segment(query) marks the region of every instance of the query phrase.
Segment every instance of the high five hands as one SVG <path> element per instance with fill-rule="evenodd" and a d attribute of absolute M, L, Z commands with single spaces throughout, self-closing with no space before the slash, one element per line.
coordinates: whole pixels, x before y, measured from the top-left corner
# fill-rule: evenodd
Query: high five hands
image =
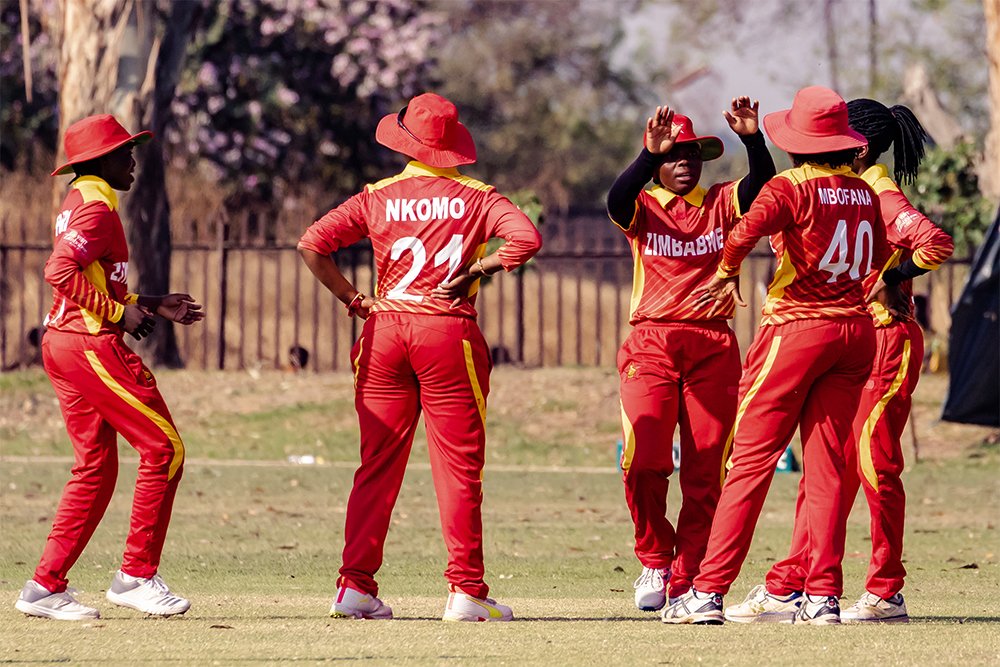
<path fill-rule="evenodd" d="M 722 112 L 732 130 L 738 135 L 747 136 L 755 134 L 759 128 L 759 100 L 751 100 L 747 95 L 731 99 L 731 110 Z"/>
<path fill-rule="evenodd" d="M 657 106 L 653 116 L 647 119 L 645 138 L 645 147 L 652 154 L 667 154 L 674 145 L 681 130 L 680 124 L 673 124 L 674 111 L 666 106 Z"/>

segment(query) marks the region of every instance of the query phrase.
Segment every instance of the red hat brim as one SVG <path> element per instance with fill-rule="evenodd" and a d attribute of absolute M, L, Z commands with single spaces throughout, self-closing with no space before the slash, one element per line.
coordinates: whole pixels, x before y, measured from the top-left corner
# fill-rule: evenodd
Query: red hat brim
<path fill-rule="evenodd" d="M 835 134 L 813 135 L 805 133 L 793 128 L 789 123 L 790 109 L 770 113 L 764 116 L 763 121 L 764 127 L 769 137 L 776 146 L 789 153 L 798 154 L 810 154 L 823 153 L 862 147 L 868 144 L 867 139 L 859 133 L 849 128 L 844 132 Z"/>
<path fill-rule="evenodd" d="M 449 168 L 476 162 L 476 150 L 474 141 L 468 129 L 460 123 L 456 123 L 453 145 L 446 149 L 427 146 L 408 134 L 398 123 L 398 113 L 390 113 L 383 117 L 378 124 L 375 135 L 376 141 L 385 147 L 413 158 L 429 166 L 439 168 Z"/>
<path fill-rule="evenodd" d="M 95 159 L 112 152 L 127 144 L 140 145 L 150 141 L 153 137 L 153 132 L 146 130 L 132 135 L 125 139 L 109 144 L 97 147 L 75 156 L 72 161 L 64 164 L 52 172 L 51 176 L 73 173 L 73 164 L 84 162 Z"/>

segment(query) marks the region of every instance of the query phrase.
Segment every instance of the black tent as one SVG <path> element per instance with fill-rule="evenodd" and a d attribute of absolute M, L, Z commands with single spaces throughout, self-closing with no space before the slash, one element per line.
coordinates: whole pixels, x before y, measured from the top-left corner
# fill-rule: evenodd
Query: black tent
<path fill-rule="evenodd" d="M 941 419 L 948 421 L 1000 427 L 1000 228 L 1000 210 L 996 218 L 974 259 L 960 299 L 953 307 L 951 328 L 949 334 L 949 386 Z"/>

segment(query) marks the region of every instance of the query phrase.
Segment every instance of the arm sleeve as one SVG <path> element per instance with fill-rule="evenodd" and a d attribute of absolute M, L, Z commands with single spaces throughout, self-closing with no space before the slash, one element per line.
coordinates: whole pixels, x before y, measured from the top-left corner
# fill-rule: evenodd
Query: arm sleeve
<path fill-rule="evenodd" d="M 748 211 L 730 233 L 725 242 L 723 250 L 723 256 L 717 271 L 717 277 L 726 278 L 738 275 L 741 262 L 753 250 L 760 238 L 778 233 L 795 222 L 790 193 L 791 184 L 786 179 L 777 179 L 771 181 L 764 186 Z"/>
<path fill-rule="evenodd" d="M 506 242 L 495 252 L 505 271 L 511 271 L 522 265 L 538 252 L 542 244 L 541 236 L 533 223 L 517 206 L 507 198 L 493 191 L 486 209 L 486 227 L 489 237 L 503 238 Z"/>
<path fill-rule="evenodd" d="M 737 191 L 737 197 L 740 211 L 747 211 L 763 187 L 776 173 L 774 162 L 766 146 L 762 132 L 758 132 L 753 135 L 739 137 L 746 148 L 748 160 L 748 175 L 740 180 Z"/>
<path fill-rule="evenodd" d="M 889 242 L 898 247 L 909 249 L 913 254 L 908 262 L 912 262 L 914 268 L 923 269 L 918 275 L 936 269 L 953 254 L 954 247 L 953 240 L 948 234 L 914 207 L 902 192 L 894 190 L 881 193 L 879 197 Z"/>
<path fill-rule="evenodd" d="M 124 313 L 124 306 L 96 287 L 84 274 L 85 270 L 105 255 L 109 247 L 108 236 L 102 230 L 107 228 L 104 219 L 111 212 L 103 202 L 93 202 L 82 206 L 76 210 L 67 230 L 56 238 L 53 252 L 45 264 L 44 277 L 57 293 L 97 316 L 117 323 Z"/>
<path fill-rule="evenodd" d="M 645 186 L 655 174 L 662 158 L 643 148 L 637 159 L 623 171 L 616 180 L 609 191 L 607 198 L 608 215 L 614 223 L 626 231 L 630 230 L 634 222 L 637 210 L 637 205 L 636 201 Z"/>
<path fill-rule="evenodd" d="M 369 235 L 365 214 L 365 201 L 366 193 L 362 192 L 353 196 L 341 205 L 333 209 L 316 221 L 305 231 L 298 244 L 299 248 L 313 251 L 322 255 L 329 255 L 362 239 Z"/>

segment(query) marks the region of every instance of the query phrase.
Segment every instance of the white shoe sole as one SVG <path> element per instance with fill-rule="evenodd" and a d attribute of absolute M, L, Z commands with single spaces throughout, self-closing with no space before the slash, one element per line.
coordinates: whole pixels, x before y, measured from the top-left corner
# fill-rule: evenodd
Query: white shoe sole
<path fill-rule="evenodd" d="M 766 612 L 758 615 L 750 616 L 737 616 L 728 614 L 724 614 L 725 620 L 736 623 L 749 624 L 777 623 L 784 624 L 792 624 L 795 616 L 795 611 L 790 612 Z"/>
<path fill-rule="evenodd" d="M 112 592 L 108 591 L 106 595 L 107 600 L 118 606 L 129 608 L 146 614 L 152 616 L 160 616 L 165 617 L 177 615 L 182 615 L 190 609 L 190 603 L 182 607 L 163 607 L 143 608 L 132 602 L 126 598 Z"/>
<path fill-rule="evenodd" d="M 643 605 L 636 601 L 636 606 L 638 610 L 646 612 L 650 612 L 659 611 L 666 605 L 666 599 L 662 599 L 658 604 L 648 605 Z"/>
<path fill-rule="evenodd" d="M 368 614 L 358 611 L 341 611 L 333 608 L 330 612 L 330 618 L 339 618 L 361 620 L 389 620 L 393 619 L 391 611 L 387 614 L 383 613 L 379 614 Z"/>
<path fill-rule="evenodd" d="M 68 613 L 36 605 L 33 603 L 18 599 L 15 603 L 15 608 L 28 616 L 47 618 L 55 620 L 72 621 L 96 620 L 100 618 L 99 611 L 95 610 L 93 614 Z"/>
<path fill-rule="evenodd" d="M 910 619 L 908 615 L 889 617 L 865 618 L 850 618 L 842 615 L 841 618 L 842 623 L 847 624 L 883 623 L 908 623 Z"/>
<path fill-rule="evenodd" d="M 513 615 L 507 616 L 485 618 L 474 614 L 464 614 L 453 612 L 445 612 L 442 618 L 443 621 L 454 622 L 508 622 L 513 620 Z"/>
<path fill-rule="evenodd" d="M 706 613 L 696 613 L 680 618 L 662 619 L 662 623 L 673 624 L 687 624 L 710 625 L 720 625 L 724 624 L 724 616 L 722 612 L 710 612 Z"/>

